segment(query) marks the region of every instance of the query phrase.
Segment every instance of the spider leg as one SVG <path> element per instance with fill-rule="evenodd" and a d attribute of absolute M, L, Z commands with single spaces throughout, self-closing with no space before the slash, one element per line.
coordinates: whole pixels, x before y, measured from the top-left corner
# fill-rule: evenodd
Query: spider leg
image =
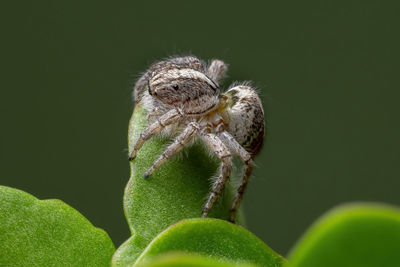
<path fill-rule="evenodd" d="M 232 159 L 231 154 L 228 149 L 223 143 L 220 138 L 216 135 L 212 133 L 203 133 L 202 138 L 205 143 L 215 155 L 219 158 L 222 164 L 221 165 L 220 175 L 214 183 L 212 189 L 212 191 L 203 209 L 202 213 L 202 217 L 206 217 L 215 202 L 222 192 L 230 176 L 232 165 Z"/>
<path fill-rule="evenodd" d="M 133 160 L 136 156 L 137 151 L 142 147 L 143 143 L 162 130 L 166 126 L 179 121 L 182 119 L 183 115 L 180 111 L 176 109 L 172 109 L 160 117 L 159 117 L 157 121 L 153 123 L 144 130 L 140 135 L 130 155 L 129 160 Z"/>
<path fill-rule="evenodd" d="M 136 81 L 133 92 L 133 95 L 135 103 L 139 103 L 141 101 L 142 95 L 148 83 L 148 75 L 149 74 L 145 73 Z"/>
<path fill-rule="evenodd" d="M 165 150 L 153 164 L 144 175 L 145 178 L 147 178 L 158 168 L 166 161 L 181 150 L 183 147 L 195 137 L 199 129 L 198 123 L 192 122 L 187 125 L 187 126 L 183 131 L 175 140 L 172 144 L 168 146 Z"/>
<path fill-rule="evenodd" d="M 230 212 L 230 216 L 229 221 L 234 222 L 235 218 L 235 214 L 240 203 L 243 197 L 243 195 L 251 175 L 253 168 L 253 163 L 251 155 L 241 146 L 231 134 L 226 131 L 223 131 L 217 134 L 222 138 L 228 146 L 241 160 L 245 165 L 245 169 L 244 174 L 241 180 L 240 185 L 238 188 L 237 193 L 233 201 L 232 206 Z"/>
<path fill-rule="evenodd" d="M 216 82 L 218 84 L 220 80 L 224 77 L 227 70 L 227 66 L 224 62 L 220 60 L 214 59 L 211 63 L 207 70 L 207 74 L 209 78 Z"/>

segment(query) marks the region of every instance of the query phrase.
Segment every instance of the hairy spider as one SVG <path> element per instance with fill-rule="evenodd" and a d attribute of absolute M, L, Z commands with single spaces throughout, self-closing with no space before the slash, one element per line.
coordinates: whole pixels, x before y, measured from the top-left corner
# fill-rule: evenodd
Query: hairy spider
<path fill-rule="evenodd" d="M 202 217 L 206 217 L 215 202 L 223 190 L 231 174 L 232 162 L 232 154 L 238 156 L 245 165 L 245 170 L 232 205 L 229 219 L 233 222 L 235 218 L 235 214 L 253 169 L 253 158 L 259 151 L 263 143 L 264 135 L 264 111 L 260 100 L 255 90 L 246 83 L 233 86 L 224 93 L 221 93 L 218 83 L 224 75 L 228 66 L 220 60 L 214 60 L 208 65 L 194 56 L 177 57 L 154 63 L 150 67 L 137 82 L 134 88 L 134 95 L 136 103 L 141 102 L 144 108 L 149 111 L 148 118 L 149 125 L 140 135 L 130 155 L 129 160 L 134 159 L 138 150 L 142 147 L 144 142 L 162 131 L 167 134 L 175 137 L 174 142 L 169 145 L 143 176 L 148 178 L 153 172 L 195 138 L 200 138 L 207 148 L 213 152 L 221 162 L 220 173 L 212 187 L 212 191 L 202 211 Z"/>

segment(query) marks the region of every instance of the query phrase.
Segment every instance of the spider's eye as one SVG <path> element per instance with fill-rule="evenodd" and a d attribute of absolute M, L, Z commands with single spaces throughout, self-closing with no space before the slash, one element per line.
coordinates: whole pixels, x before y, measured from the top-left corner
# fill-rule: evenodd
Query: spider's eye
<path fill-rule="evenodd" d="M 179 90 L 179 86 L 175 84 L 171 86 L 173 87 L 172 88 L 175 90 Z"/>

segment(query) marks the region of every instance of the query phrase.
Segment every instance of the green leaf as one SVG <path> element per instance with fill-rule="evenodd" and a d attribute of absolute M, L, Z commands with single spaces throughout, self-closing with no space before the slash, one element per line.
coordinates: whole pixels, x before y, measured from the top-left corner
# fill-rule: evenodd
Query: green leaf
<path fill-rule="evenodd" d="M 109 236 L 102 230 L 95 227 L 77 211 L 59 200 L 39 200 L 31 195 L 22 191 L 8 187 L 0 186 L 0 266 L 109 266 L 115 248 Z"/>
<path fill-rule="evenodd" d="M 281 266 L 284 261 L 284 259 L 270 248 L 253 234 L 241 227 L 223 220 L 215 219 L 188 219 L 171 226 L 156 237 L 137 260 L 137 264 L 143 263 L 154 257 L 169 252 L 179 251 L 189 253 L 195 253 L 215 259 L 221 262 L 228 262 L 240 264 L 246 263 L 261 266 L 272 267 Z"/>
<path fill-rule="evenodd" d="M 169 226 L 183 219 L 200 217 L 202 209 L 211 187 L 211 177 L 217 173 L 218 162 L 215 158 L 211 157 L 201 144 L 197 143 L 186 149 L 178 156 L 166 162 L 147 179 L 142 176 L 161 153 L 170 140 L 159 137 L 153 137 L 144 144 L 137 154 L 136 158 L 131 164 L 131 176 L 125 190 L 124 199 L 124 210 L 132 235 L 117 251 L 113 258 L 113 266 L 124 266 L 132 264 L 154 237 Z M 146 111 L 137 105 L 130 122 L 129 133 L 129 147 L 133 147 L 141 131 L 147 126 Z M 222 198 L 215 204 L 209 216 L 218 218 L 227 219 L 232 201 L 233 191 L 232 186 L 228 185 Z M 238 222 L 242 221 L 239 213 Z"/>
<path fill-rule="evenodd" d="M 178 253 L 170 253 L 164 254 L 144 263 L 139 265 L 139 267 L 255 267 L 255 265 L 244 264 L 240 264 L 231 262 L 222 262 L 212 258 L 197 255 L 193 254 L 182 253 Z"/>
<path fill-rule="evenodd" d="M 312 226 L 299 242 L 292 252 L 287 266 L 294 267 L 377 267 L 391 267 L 400 266 L 400 211 L 396 208 L 390 206 L 377 204 L 349 204 L 337 208 L 325 215 Z"/>

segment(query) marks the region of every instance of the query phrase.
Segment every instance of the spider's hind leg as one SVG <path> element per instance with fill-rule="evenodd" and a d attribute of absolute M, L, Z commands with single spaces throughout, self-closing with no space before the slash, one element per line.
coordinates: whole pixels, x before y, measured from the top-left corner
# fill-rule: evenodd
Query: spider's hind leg
<path fill-rule="evenodd" d="M 244 173 L 239 186 L 237 190 L 237 193 L 233 201 L 230 212 L 230 216 L 229 221 L 234 222 L 235 220 L 235 215 L 238 207 L 243 197 L 243 195 L 251 175 L 253 168 L 253 161 L 251 155 L 237 142 L 233 136 L 226 131 L 223 131 L 218 134 L 221 138 L 228 146 L 234 153 L 234 154 L 238 156 L 245 165 Z"/>
<path fill-rule="evenodd" d="M 223 143 L 220 138 L 216 135 L 212 133 L 203 133 L 202 138 L 205 143 L 209 148 L 220 160 L 222 164 L 221 165 L 219 177 L 217 179 L 213 184 L 212 191 L 203 209 L 202 213 L 202 217 L 206 217 L 219 196 L 220 196 L 226 184 L 229 179 L 231 173 L 232 163 L 232 159 L 231 154 L 228 149 Z"/>

